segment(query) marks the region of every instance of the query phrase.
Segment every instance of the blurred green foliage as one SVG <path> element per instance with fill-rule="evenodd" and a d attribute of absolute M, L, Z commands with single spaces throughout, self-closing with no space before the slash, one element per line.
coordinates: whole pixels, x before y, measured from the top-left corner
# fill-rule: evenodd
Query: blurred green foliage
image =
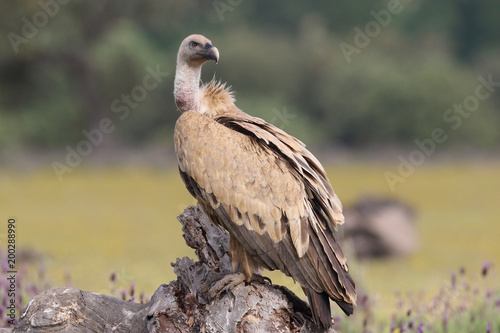
<path fill-rule="evenodd" d="M 475 92 L 479 76 L 492 75 L 494 81 L 500 81 L 500 25 L 496 0 L 401 1 L 402 12 L 391 15 L 386 26 L 377 23 L 374 14 L 388 9 L 393 1 L 310 1 L 306 2 L 225 0 L 219 1 L 115 1 L 21 0 L 0 3 L 0 34 L 4 40 L 0 49 L 0 149 L 7 151 L 22 148 L 62 149 L 85 138 L 81 131 L 97 128 L 101 119 L 110 118 L 117 129 L 105 137 L 107 143 L 123 145 L 143 145 L 170 141 L 175 121 L 178 116 L 172 94 L 177 48 L 184 37 L 192 33 L 201 33 L 209 37 L 222 53 L 220 65 L 206 64 L 203 77 L 206 82 L 215 76 L 233 86 L 240 107 L 247 112 L 273 122 L 308 143 L 360 147 L 384 144 L 411 145 L 414 140 L 428 138 L 433 128 L 442 127 L 449 136 L 448 145 L 466 144 L 483 148 L 499 148 L 500 94 L 496 91 L 463 121 L 463 125 L 453 131 L 443 118 L 445 112 Z M 169 73 L 159 85 L 128 106 L 130 112 L 122 120 L 113 109 L 113 102 L 117 100 L 124 106 L 123 96 L 138 93 L 149 67 Z M 365 32 L 370 22 L 380 25 L 378 32 L 347 61 L 339 44 L 355 45 L 356 27 Z"/>

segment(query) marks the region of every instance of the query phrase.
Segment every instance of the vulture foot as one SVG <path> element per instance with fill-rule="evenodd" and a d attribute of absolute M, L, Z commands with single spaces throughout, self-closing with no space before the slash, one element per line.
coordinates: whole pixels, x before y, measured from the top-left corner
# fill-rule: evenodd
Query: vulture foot
<path fill-rule="evenodd" d="M 244 274 L 240 273 L 235 273 L 231 274 L 226 275 L 216 282 L 213 285 L 210 289 L 209 292 L 210 299 L 214 299 L 220 295 L 224 292 L 228 293 L 232 291 L 236 286 L 244 282 L 245 278 Z"/>
<path fill-rule="evenodd" d="M 262 276 L 257 274 L 253 274 L 250 281 L 246 281 L 245 275 L 241 273 L 231 273 L 233 274 L 228 274 L 223 277 L 218 281 L 214 283 L 212 287 L 210 288 L 209 293 L 210 299 L 214 299 L 220 295 L 224 292 L 228 293 L 232 291 L 235 287 L 245 282 L 246 286 L 247 285 L 252 282 L 257 282 L 263 284 L 267 282 L 272 284 L 271 280 L 267 277 Z"/>
<path fill-rule="evenodd" d="M 272 284 L 271 278 L 263 276 L 259 274 L 256 274 L 254 273 L 249 283 L 252 282 L 257 282 L 261 284 L 265 284 L 267 281 L 270 284 Z"/>

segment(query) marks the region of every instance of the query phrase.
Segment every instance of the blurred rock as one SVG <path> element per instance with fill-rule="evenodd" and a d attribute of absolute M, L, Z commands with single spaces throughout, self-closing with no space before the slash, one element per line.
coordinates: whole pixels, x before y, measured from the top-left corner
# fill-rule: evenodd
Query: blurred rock
<path fill-rule="evenodd" d="M 352 243 L 355 254 L 360 258 L 393 257 L 412 254 L 416 251 L 419 245 L 417 232 L 415 224 L 415 214 L 413 209 L 407 204 L 395 199 L 371 197 L 367 196 L 362 198 L 352 206 L 345 209 L 346 224 L 343 227 L 343 241 Z"/>

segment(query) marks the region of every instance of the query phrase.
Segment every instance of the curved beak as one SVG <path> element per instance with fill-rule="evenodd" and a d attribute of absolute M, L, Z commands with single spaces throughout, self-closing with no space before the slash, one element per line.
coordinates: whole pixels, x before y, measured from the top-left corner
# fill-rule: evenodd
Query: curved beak
<path fill-rule="evenodd" d="M 208 59 L 214 60 L 216 63 L 217 64 L 219 60 L 219 52 L 217 48 L 209 43 L 208 42 L 205 46 L 204 54 L 207 58 Z"/>

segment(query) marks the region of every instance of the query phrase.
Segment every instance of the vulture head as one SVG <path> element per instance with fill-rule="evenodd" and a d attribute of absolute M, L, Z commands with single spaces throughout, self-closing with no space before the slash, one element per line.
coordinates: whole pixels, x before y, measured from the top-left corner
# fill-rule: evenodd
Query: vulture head
<path fill-rule="evenodd" d="M 217 48 L 213 46 L 210 40 L 203 36 L 197 34 L 193 34 L 184 39 L 179 49 L 178 57 L 178 61 L 180 60 L 185 62 L 190 65 L 199 66 L 203 65 L 207 60 L 213 60 L 217 63 L 219 59 L 219 52 Z"/>
<path fill-rule="evenodd" d="M 217 63 L 219 59 L 219 52 L 217 48 L 212 45 L 209 39 L 201 35 L 193 34 L 184 39 L 180 46 L 177 58 L 177 64 L 174 87 L 174 95 L 177 107 L 182 112 L 190 110 L 200 111 L 200 86 L 201 68 L 204 63 L 212 59 Z"/>

